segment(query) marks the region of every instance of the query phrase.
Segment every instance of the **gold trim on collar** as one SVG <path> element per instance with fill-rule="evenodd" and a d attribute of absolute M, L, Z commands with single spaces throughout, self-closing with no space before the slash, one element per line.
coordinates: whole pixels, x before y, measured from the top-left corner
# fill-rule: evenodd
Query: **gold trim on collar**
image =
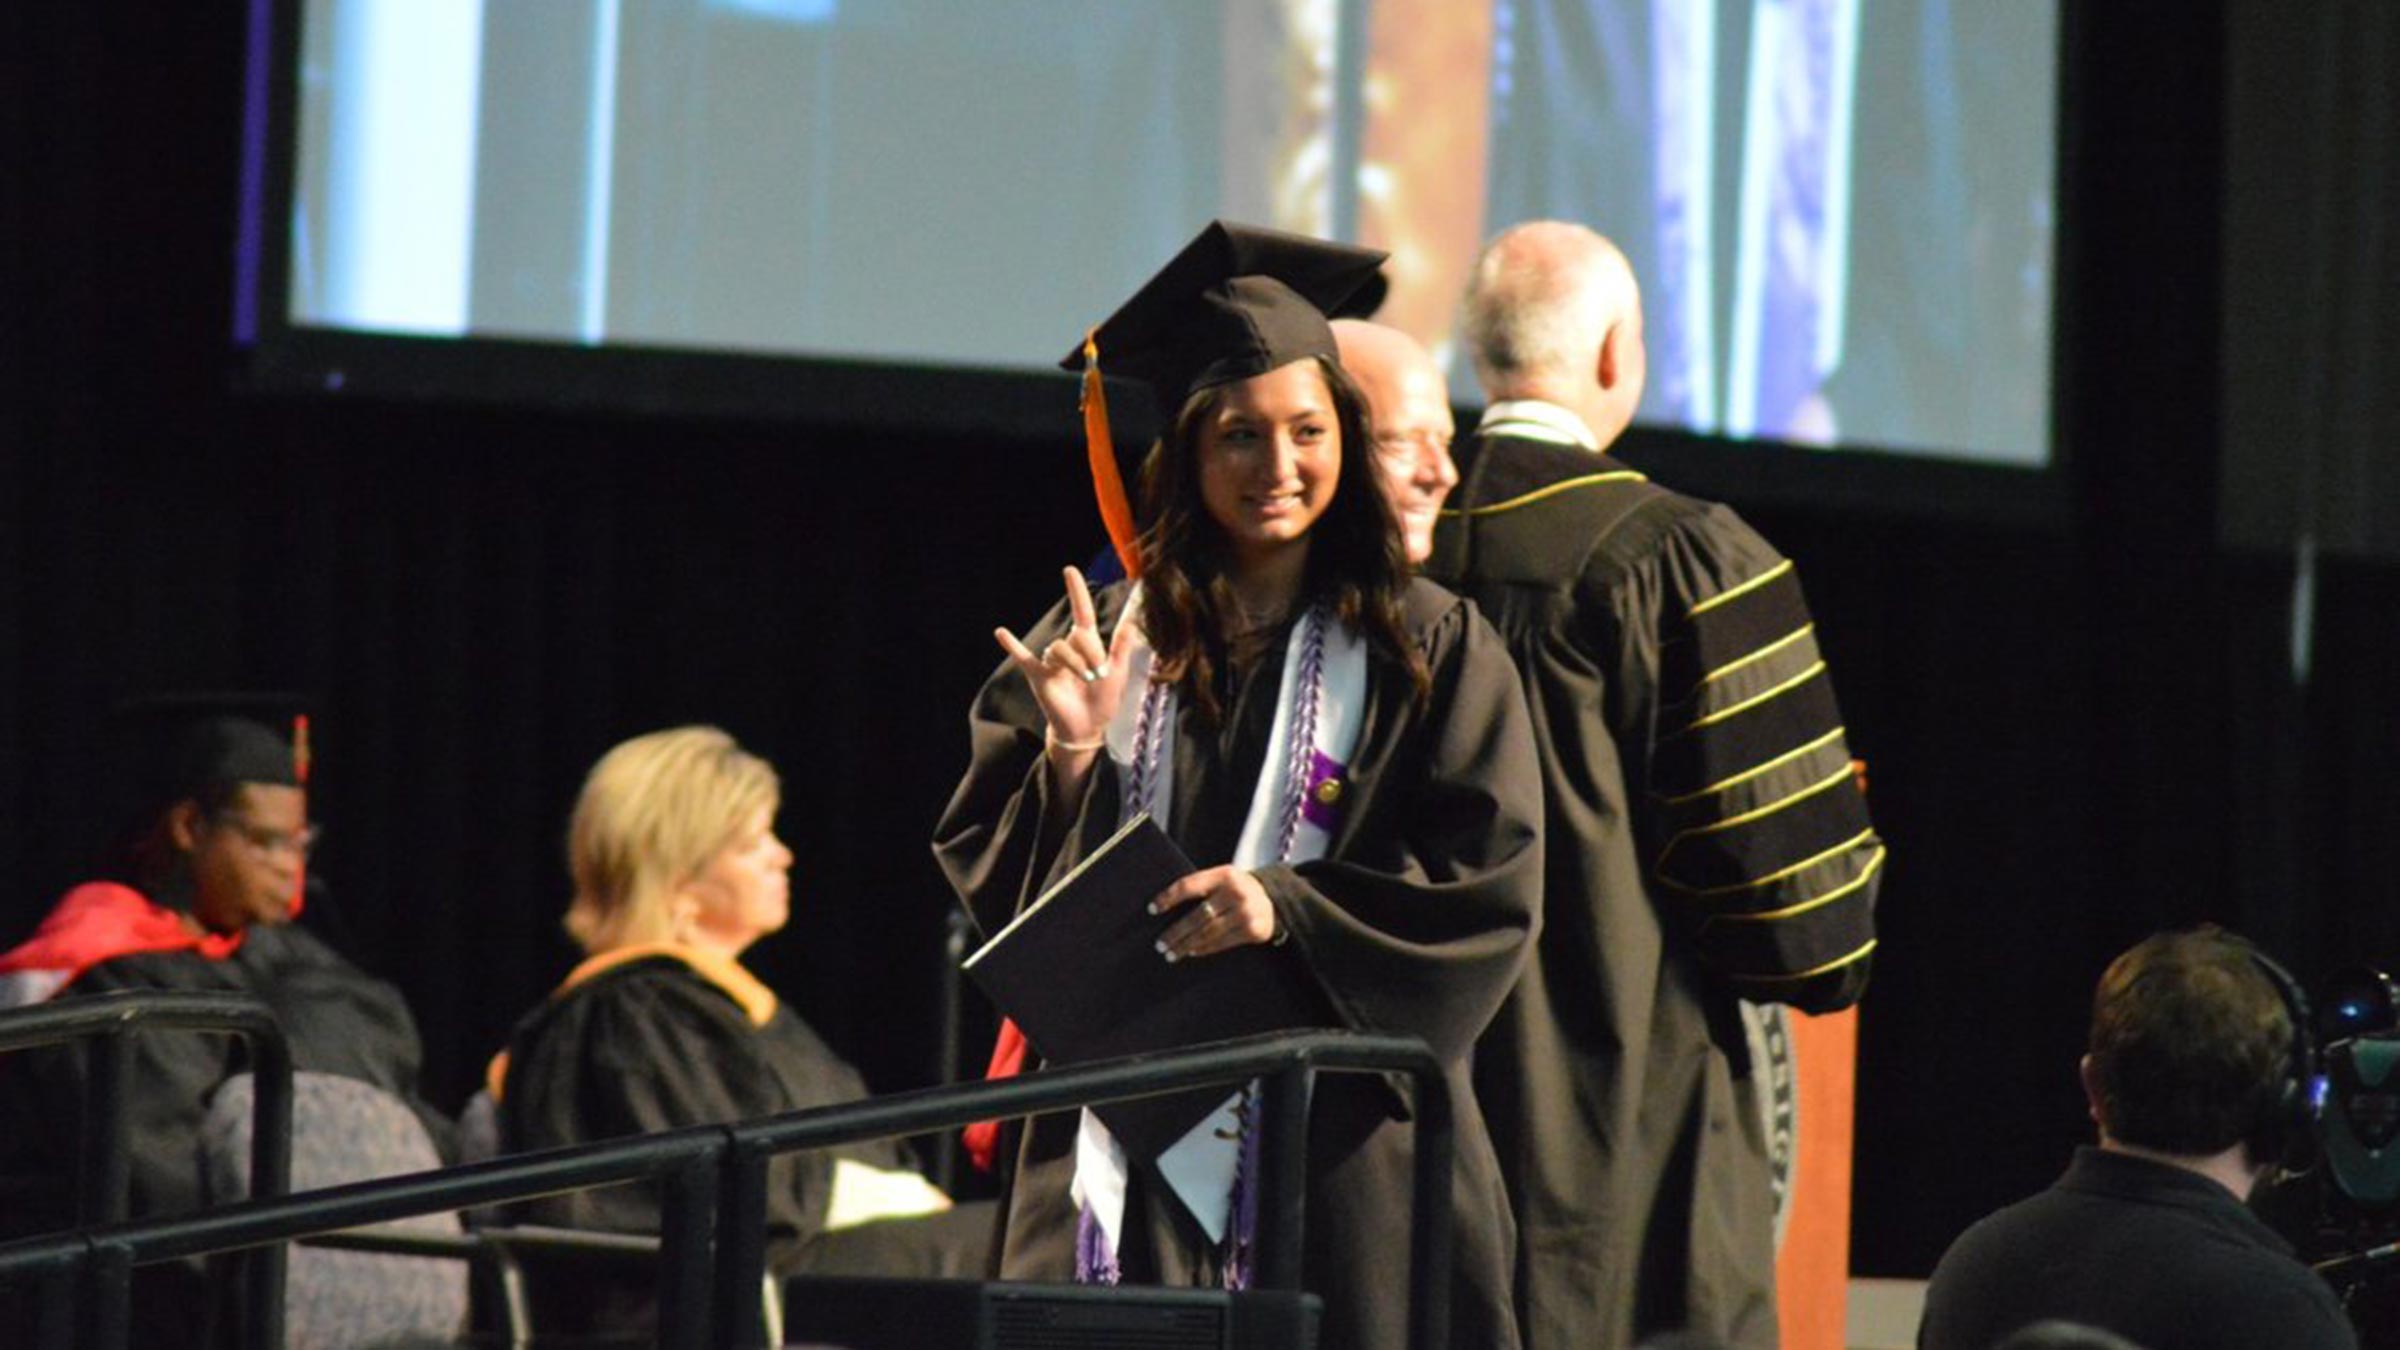
<path fill-rule="evenodd" d="M 549 996 L 553 1001 L 610 970 L 632 962 L 655 957 L 675 959 L 734 1000 L 754 1026 L 762 1028 L 772 1019 L 779 1004 L 776 995 L 735 959 L 680 944 L 661 942 L 632 945 L 597 954 L 576 966 Z M 510 1065 L 510 1054 L 505 1048 L 488 1061 L 484 1085 L 495 1104 L 503 1098 Z"/>
<path fill-rule="evenodd" d="M 666 957 L 678 960 L 737 1002 L 754 1026 L 763 1027 L 771 1020 L 779 1003 L 774 993 L 735 959 L 674 942 L 641 943 L 596 954 L 574 968 L 552 995 L 554 999 L 609 970 L 631 962 L 654 957 Z"/>
<path fill-rule="evenodd" d="M 1495 515 L 1519 508 L 1572 489 L 1612 482 L 1648 482 L 1645 475 L 1632 469 L 1604 472 L 1567 479 L 1505 501 L 1464 509 L 1444 509 L 1439 512 L 1439 517 L 1454 519 Z"/>

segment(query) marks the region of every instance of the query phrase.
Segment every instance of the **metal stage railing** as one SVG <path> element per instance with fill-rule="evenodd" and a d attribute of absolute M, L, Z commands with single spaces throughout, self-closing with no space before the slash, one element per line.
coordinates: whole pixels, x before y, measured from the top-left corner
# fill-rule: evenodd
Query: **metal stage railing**
<path fill-rule="evenodd" d="M 124 1307 L 133 1266 L 214 1252 L 249 1249 L 386 1221 L 646 1179 L 661 1185 L 659 1345 L 678 1349 L 757 1347 L 764 1343 L 757 1293 L 765 1274 L 765 1171 L 772 1156 L 860 1141 L 956 1128 L 977 1119 L 1013 1117 L 1263 1079 L 1257 1287 L 1300 1290 L 1306 1127 L 1317 1073 L 1402 1073 L 1414 1081 L 1416 1143 L 1411 1222 L 1409 1346 L 1439 1350 L 1447 1343 L 1450 1251 L 1449 1199 L 1455 1146 L 1454 1108 L 1440 1061 L 1421 1040 L 1331 1031 L 1275 1034 L 1039 1072 L 1001 1081 L 943 1086 L 729 1125 L 701 1126 L 246 1202 L 189 1215 L 116 1224 L 0 1245 L 0 1282 L 65 1273 L 81 1275 L 86 1305 Z M 101 1315 L 91 1323 L 100 1333 L 75 1342 L 95 1350 L 123 1350 L 124 1318 Z M 281 1307 L 271 1321 L 253 1319 L 244 1326 L 247 1345 L 275 1347 Z"/>
<path fill-rule="evenodd" d="M 125 1109 L 131 1069 L 125 1038 L 144 1029 L 229 1034 L 245 1041 L 256 1084 L 252 1137 L 253 1196 L 279 1196 L 287 1192 L 291 1158 L 292 1066 L 286 1035 L 268 1007 L 254 998 L 234 993 L 123 991 L 0 1011 L 0 1053 L 86 1041 L 75 1221 L 85 1227 L 121 1223 L 127 1211 L 130 1164 Z M 284 1282 L 283 1248 L 263 1250 L 249 1265 L 243 1294 L 244 1318 L 274 1342 L 280 1340 Z M 112 1305 L 86 1299 L 87 1313 L 103 1320 L 81 1328 L 87 1343 L 122 1344 L 122 1299 Z M 43 1320 L 54 1338 L 67 1334 L 59 1319 L 46 1313 Z M 119 1317 L 112 1342 L 106 1318 Z"/>

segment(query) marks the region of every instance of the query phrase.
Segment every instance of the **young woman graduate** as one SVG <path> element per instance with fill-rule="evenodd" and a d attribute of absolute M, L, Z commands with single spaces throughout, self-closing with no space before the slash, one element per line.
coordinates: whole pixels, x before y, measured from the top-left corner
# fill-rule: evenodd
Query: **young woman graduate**
<path fill-rule="evenodd" d="M 1217 222 L 1096 331 L 1068 366 L 1109 363 L 1152 384 L 1166 429 L 1145 466 L 1144 528 L 1130 566 L 1140 580 L 1095 594 L 1068 568 L 1066 597 L 1024 638 L 996 631 L 1007 657 L 972 706 L 972 762 L 937 831 L 936 855 L 981 926 L 994 932 L 1139 810 L 1155 817 L 1201 869 L 1159 894 L 1161 961 L 1199 960 L 1262 943 L 1319 1006 L 1321 1025 L 1422 1037 L 1450 1062 L 1461 1131 L 1454 1208 L 1453 1344 L 1515 1346 L 1507 1289 L 1514 1241 L 1489 1144 L 1464 1083 L 1467 1052 L 1516 977 L 1538 914 L 1540 799 L 1533 745 L 1514 670 L 1491 628 L 1456 596 L 1408 575 L 1398 534 L 1375 479 L 1364 406 L 1339 367 L 1326 316 L 1371 277 L 1382 254 Z M 1251 1177 L 1239 1142 L 1221 1166 L 1162 1168 L 1125 1152 L 1090 1115 L 1035 1118 L 1023 1134 L 1004 1227 L 1004 1276 L 1239 1286 L 1247 1279 Z M 1403 1095 L 1381 1077 L 1327 1075 L 1316 1092 L 1309 1143 L 1304 1285 L 1325 1300 L 1325 1346 L 1392 1346 L 1404 1341 L 1411 1128 Z"/>

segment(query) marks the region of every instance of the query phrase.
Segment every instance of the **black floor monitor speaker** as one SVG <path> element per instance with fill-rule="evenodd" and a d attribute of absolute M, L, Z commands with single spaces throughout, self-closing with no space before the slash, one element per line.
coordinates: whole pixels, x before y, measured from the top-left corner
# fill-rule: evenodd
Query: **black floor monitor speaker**
<path fill-rule="evenodd" d="M 1322 1304 L 1314 1295 L 1282 1291 L 1229 1291 L 942 1280 L 803 1276 L 785 1285 L 785 1340 L 787 1345 L 862 1350 L 1314 1350 Z"/>

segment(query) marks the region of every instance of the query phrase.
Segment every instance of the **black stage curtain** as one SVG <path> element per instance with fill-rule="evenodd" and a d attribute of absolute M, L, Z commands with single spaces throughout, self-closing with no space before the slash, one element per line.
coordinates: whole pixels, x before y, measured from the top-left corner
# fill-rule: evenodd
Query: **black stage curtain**
<path fill-rule="evenodd" d="M 16 67 L 0 86 L 0 588 L 0 941 L 20 936 L 79 870 L 108 702 L 130 689 L 292 687 L 318 697 L 325 923 L 356 958 L 401 983 L 425 1028 L 435 1097 L 456 1105 L 510 1025 L 565 970 L 563 818 L 583 769 L 614 740 L 681 720 L 717 721 L 784 768 L 797 918 L 753 963 L 883 1089 L 935 1074 L 937 951 L 947 897 L 924 842 L 964 757 L 963 708 L 996 657 L 989 627 L 1027 622 L 1055 597 L 1056 567 L 1097 549 L 1069 406 L 1044 442 L 467 406 L 241 398 L 229 393 L 227 342 L 240 54 L 239 6 L 0 5 L 0 44 Z M 2209 916 L 2254 933 L 2308 976 L 2346 959 L 2400 954 L 2400 849 L 2388 763 L 2400 745 L 2400 571 L 2328 558 L 2313 578 L 2306 681 L 2294 678 L 2293 562 L 2216 547 L 2223 35 L 2215 7 L 2080 5 L 2062 289 L 2068 340 L 2060 430 L 2075 461 L 2072 517 L 2040 527 L 1780 508 L 1752 514 L 1802 565 L 1893 856 L 1862 1068 L 1856 1268 L 1921 1275 L 1965 1222 L 2048 1181 L 2086 1131 L 2073 1073 L 2091 981 L 2111 954 L 2153 927 Z"/>
<path fill-rule="evenodd" d="M 2323 0 L 2300 7 L 2244 0 L 2229 11 L 2227 176 L 2224 333 L 2241 353 L 2225 370 L 2224 530 L 2227 538 L 2262 547 L 2286 547 L 2305 537 L 2327 550 L 2400 555 L 2400 401 L 2391 391 L 2400 365 L 2400 316 L 2388 299 L 2400 290 L 2400 181 L 2389 148 L 2400 125 L 2391 91 L 2400 76 L 2400 8 L 2377 0 Z"/>

